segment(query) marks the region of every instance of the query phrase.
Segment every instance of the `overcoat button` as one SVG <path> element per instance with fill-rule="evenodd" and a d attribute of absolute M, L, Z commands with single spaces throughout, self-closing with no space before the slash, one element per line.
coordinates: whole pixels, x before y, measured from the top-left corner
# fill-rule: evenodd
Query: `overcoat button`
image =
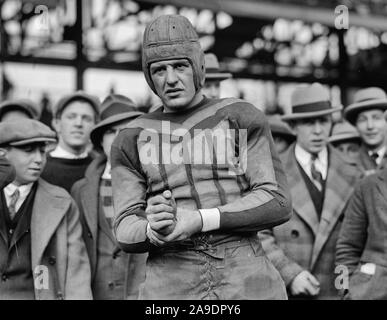
<path fill-rule="evenodd" d="M 297 230 L 293 230 L 291 231 L 291 235 L 294 239 L 295 238 L 299 237 L 299 232 Z"/>
<path fill-rule="evenodd" d="M 54 265 L 56 262 L 56 257 L 54 256 L 50 256 L 48 260 L 48 261 L 50 265 Z"/>

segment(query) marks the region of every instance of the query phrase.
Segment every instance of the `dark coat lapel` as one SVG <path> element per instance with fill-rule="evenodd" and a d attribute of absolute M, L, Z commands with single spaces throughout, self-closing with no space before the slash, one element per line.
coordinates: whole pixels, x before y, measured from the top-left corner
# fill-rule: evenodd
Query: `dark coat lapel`
<path fill-rule="evenodd" d="M 7 243 L 8 245 L 7 227 L 6 228 L 5 214 L 8 214 L 5 212 L 0 212 L 0 235 L 3 239 L 6 245 Z M 6 201 L 4 193 L 4 190 L 0 190 L 1 194 L 0 195 L 1 198 L 4 195 L 4 202 L 7 202 Z M 3 210 L 3 208 L 0 208 L 0 210 Z M 7 205 L 4 203 L 4 207 L 5 206 Z"/>
<path fill-rule="evenodd" d="M 317 213 L 309 192 L 303 179 L 298 165 L 295 156 L 295 143 L 283 154 L 282 161 L 283 159 L 284 169 L 287 176 L 292 198 L 293 208 L 294 212 L 301 217 L 310 228 L 316 237 L 319 223 Z"/>
<path fill-rule="evenodd" d="M 44 252 L 52 237 L 69 208 L 71 203 L 70 199 L 56 194 L 54 187 L 41 179 L 39 180 L 34 202 L 31 220 L 31 240 L 32 262 L 33 269 L 41 260 Z"/>
<path fill-rule="evenodd" d="M 103 173 L 106 163 L 106 158 L 102 157 L 95 159 L 95 163 L 89 167 L 85 175 L 86 179 L 86 182 L 80 190 L 82 206 L 84 211 L 85 219 L 91 233 L 94 244 L 93 249 L 94 247 L 96 251 L 97 243 L 98 221 L 98 212 L 99 206 L 98 202 L 99 196 L 99 185 L 100 179 Z"/>
<path fill-rule="evenodd" d="M 311 262 L 311 269 L 312 269 L 323 247 L 342 214 L 347 203 L 353 191 L 357 177 L 356 168 L 347 164 L 341 157 L 341 155 L 329 145 L 328 150 L 329 154 L 328 173 L 325 188 L 325 192 L 323 208 L 316 238 L 314 243 L 313 254 Z"/>

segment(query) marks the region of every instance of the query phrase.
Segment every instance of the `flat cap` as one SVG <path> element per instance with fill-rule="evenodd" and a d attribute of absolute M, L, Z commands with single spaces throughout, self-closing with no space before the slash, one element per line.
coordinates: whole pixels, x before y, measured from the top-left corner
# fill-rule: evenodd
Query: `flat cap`
<path fill-rule="evenodd" d="M 54 117 L 56 118 L 60 117 L 61 114 L 66 107 L 71 103 L 75 101 L 81 101 L 88 102 L 92 107 L 97 115 L 99 115 L 100 111 L 100 103 L 99 99 L 95 96 L 88 94 L 85 92 L 80 90 L 74 93 L 65 96 L 60 99 L 56 105 L 55 109 L 54 110 Z"/>
<path fill-rule="evenodd" d="M 0 122 L 2 119 L 3 115 L 10 111 L 17 110 L 19 110 L 25 113 L 32 119 L 37 119 L 39 116 L 38 108 L 36 104 L 32 101 L 28 99 L 17 99 L 13 100 L 9 100 L 3 101 L 0 105 Z"/>
<path fill-rule="evenodd" d="M 6 122 L 0 122 L 0 146 L 4 145 L 15 146 L 20 146 L 29 144 L 37 142 L 56 142 L 56 134 L 49 127 L 42 123 L 36 120 L 28 119 L 21 120 Z"/>

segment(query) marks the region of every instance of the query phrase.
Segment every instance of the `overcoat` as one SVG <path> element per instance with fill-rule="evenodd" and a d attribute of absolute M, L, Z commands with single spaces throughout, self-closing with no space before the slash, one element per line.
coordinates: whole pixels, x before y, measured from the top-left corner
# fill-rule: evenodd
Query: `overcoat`
<path fill-rule="evenodd" d="M 35 299 L 40 300 L 63 299 L 70 300 L 91 299 L 90 272 L 89 260 L 87 254 L 85 244 L 82 238 L 82 228 L 79 219 L 79 211 L 74 201 L 64 189 L 50 184 L 39 178 L 33 206 L 31 220 L 31 264 L 35 287 Z M 6 233 L 0 236 L 7 237 Z"/>
<path fill-rule="evenodd" d="M 72 189 L 72 194 L 80 210 L 81 216 L 81 221 L 83 229 L 83 237 L 86 244 L 88 254 L 90 259 L 92 278 L 92 285 L 96 276 L 97 264 L 98 219 L 100 215 L 99 196 L 99 192 L 100 180 L 106 165 L 106 158 L 103 154 L 95 158 L 86 171 L 84 178 L 75 183 Z M 120 254 L 125 255 L 127 264 L 125 278 L 126 288 L 125 296 L 129 299 L 137 299 L 139 286 L 145 278 L 145 266 L 147 254 L 129 254 L 122 252 Z M 112 232 L 110 236 L 113 242 L 117 242 Z M 94 291 L 93 294 L 99 296 L 99 293 Z M 109 269 L 101 272 L 110 272 Z"/>
<path fill-rule="evenodd" d="M 336 243 L 346 205 L 352 193 L 358 174 L 356 167 L 347 163 L 333 147 L 328 146 L 328 168 L 323 205 L 320 221 L 305 182 L 301 174 L 295 155 L 295 143 L 281 157 L 290 188 L 293 206 L 293 215 L 288 222 L 273 229 L 262 231 L 259 235 L 266 253 L 279 271 L 288 287 L 294 278 L 303 270 L 308 270 L 320 281 L 320 291 L 318 299 L 335 299 L 340 297 L 337 291 L 334 284 L 336 276 L 334 263 Z"/>
<path fill-rule="evenodd" d="M 343 265 L 347 267 L 349 272 L 349 285 L 345 298 L 350 299 L 387 299 L 387 238 L 386 234 L 387 226 L 387 167 L 381 171 L 364 179 L 356 188 L 354 193 L 349 202 L 337 244 L 336 261 L 337 265 Z"/>

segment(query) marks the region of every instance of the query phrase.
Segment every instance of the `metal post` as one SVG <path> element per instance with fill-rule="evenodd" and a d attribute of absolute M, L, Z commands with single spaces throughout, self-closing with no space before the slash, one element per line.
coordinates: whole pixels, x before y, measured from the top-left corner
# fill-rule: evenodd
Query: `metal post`
<path fill-rule="evenodd" d="M 76 3 L 76 18 L 75 27 L 76 55 L 75 68 L 76 66 L 76 89 L 81 91 L 84 87 L 83 79 L 85 70 L 85 58 L 83 50 L 83 1 L 77 0 Z"/>

